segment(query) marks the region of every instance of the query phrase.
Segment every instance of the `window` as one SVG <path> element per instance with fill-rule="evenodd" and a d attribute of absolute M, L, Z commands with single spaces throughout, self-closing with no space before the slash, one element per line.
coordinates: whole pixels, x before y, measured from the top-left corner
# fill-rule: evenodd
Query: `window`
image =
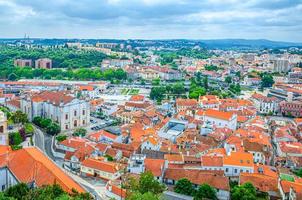
<path fill-rule="evenodd" d="M 77 116 L 77 111 L 75 109 L 74 114 L 74 116 Z"/>
<path fill-rule="evenodd" d="M 65 129 L 67 130 L 68 129 L 68 125 L 65 125 Z"/>
<path fill-rule="evenodd" d="M 85 110 L 83 110 L 82 113 L 82 115 L 85 115 Z"/>
<path fill-rule="evenodd" d="M 238 170 L 236 169 L 234 169 L 234 173 L 238 173 Z"/>
<path fill-rule="evenodd" d="M 227 167 L 225 171 L 228 172 L 229 170 Z"/>
<path fill-rule="evenodd" d="M 68 114 L 65 114 L 65 120 L 68 120 Z"/>
<path fill-rule="evenodd" d="M 82 123 L 83 123 L 84 126 L 85 124 L 85 120 L 84 119 Z"/>

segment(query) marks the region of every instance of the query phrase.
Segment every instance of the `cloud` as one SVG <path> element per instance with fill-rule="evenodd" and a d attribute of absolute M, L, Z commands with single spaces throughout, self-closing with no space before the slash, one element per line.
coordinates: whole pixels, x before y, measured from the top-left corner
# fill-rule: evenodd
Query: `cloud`
<path fill-rule="evenodd" d="M 0 12 L 1 16 L 0 21 L 0 37 L 13 37 L 22 36 L 25 32 L 30 34 L 34 37 L 67 37 L 98 38 L 102 37 L 109 38 L 174 38 L 191 38 L 195 39 L 214 38 L 233 38 L 238 36 L 241 38 L 263 38 L 288 41 L 302 41 L 302 36 L 296 32 L 302 32 L 301 22 L 302 16 L 302 0 L 249 0 L 245 1 L 239 0 L 123 0 L 51 0 L 47 1 L 43 0 L 0 0 Z"/>

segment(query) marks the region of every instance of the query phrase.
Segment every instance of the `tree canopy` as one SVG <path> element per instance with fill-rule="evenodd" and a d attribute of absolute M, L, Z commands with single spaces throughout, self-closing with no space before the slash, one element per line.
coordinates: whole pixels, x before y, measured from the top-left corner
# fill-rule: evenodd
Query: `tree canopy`
<path fill-rule="evenodd" d="M 131 178 L 128 180 L 127 189 L 130 190 L 130 195 L 128 195 L 127 199 L 134 200 L 146 200 L 144 199 L 159 200 L 160 196 L 165 189 L 165 186 L 156 180 L 151 172 L 145 172 L 140 175 L 140 176 L 139 180 Z"/>
<path fill-rule="evenodd" d="M 194 196 L 194 200 L 198 200 L 209 199 L 213 200 L 217 199 L 216 194 L 216 190 L 214 188 L 207 184 L 203 184 L 201 185 L 200 185 L 196 191 Z"/>
<path fill-rule="evenodd" d="M 176 193 L 185 194 L 183 195 L 188 195 L 192 196 L 194 193 L 194 191 L 192 183 L 187 179 L 185 178 L 181 178 L 183 179 L 178 180 L 174 188 L 174 190 Z"/>
<path fill-rule="evenodd" d="M 19 183 L 19 184 L 13 186 L 0 193 L 0 199 L 7 200 L 31 200 L 29 199 L 45 200 L 92 200 L 92 197 L 87 193 L 79 193 L 75 191 L 71 194 L 66 193 L 60 186 L 56 184 L 52 185 L 49 185 L 37 188 L 29 188 L 27 184 L 23 183 Z"/>
<path fill-rule="evenodd" d="M 257 198 L 256 190 L 254 186 L 250 183 L 248 182 L 238 186 L 238 185 L 234 187 L 231 191 L 231 199 L 234 200 L 256 200 Z"/>

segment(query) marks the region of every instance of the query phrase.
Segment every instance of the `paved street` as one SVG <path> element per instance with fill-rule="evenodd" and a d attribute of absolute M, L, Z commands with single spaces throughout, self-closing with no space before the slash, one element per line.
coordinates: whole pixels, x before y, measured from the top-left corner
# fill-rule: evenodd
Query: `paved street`
<path fill-rule="evenodd" d="M 103 182 L 98 182 L 91 180 L 86 181 L 86 180 L 62 168 L 63 160 L 64 159 L 57 158 L 53 155 L 52 150 L 52 139 L 53 137 L 43 133 L 40 129 L 34 126 L 35 135 L 34 138 L 34 142 L 35 146 L 39 148 L 63 170 L 70 176 L 78 183 L 81 185 L 98 200 L 104 200 L 108 199 L 105 194 L 105 186 Z"/>
<path fill-rule="evenodd" d="M 40 149 L 44 152 L 45 152 L 44 134 L 41 130 L 34 126 L 33 125 L 34 129 L 34 133 L 35 131 L 34 138 L 34 145 Z"/>

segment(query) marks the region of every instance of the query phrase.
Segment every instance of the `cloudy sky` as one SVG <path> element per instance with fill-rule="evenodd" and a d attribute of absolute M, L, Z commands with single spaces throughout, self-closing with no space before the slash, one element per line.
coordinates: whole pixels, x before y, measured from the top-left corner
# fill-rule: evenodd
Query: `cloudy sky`
<path fill-rule="evenodd" d="M 25 33 L 32 37 L 53 38 L 116 38 L 127 39 L 131 38 L 150 39 L 174 39 L 178 38 L 191 39 L 210 39 L 233 38 L 260 39 L 267 39 L 285 41 L 302 42 L 302 0 L 0 0 L 0 38 L 23 37 Z"/>

